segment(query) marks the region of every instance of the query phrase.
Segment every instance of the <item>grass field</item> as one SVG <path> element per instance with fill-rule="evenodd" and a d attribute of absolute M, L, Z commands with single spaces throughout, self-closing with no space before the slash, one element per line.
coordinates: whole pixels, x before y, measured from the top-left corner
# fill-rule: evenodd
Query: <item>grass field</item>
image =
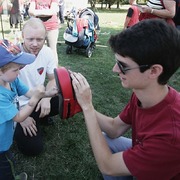
<path fill-rule="evenodd" d="M 67 120 L 61 120 L 57 115 L 55 125 L 51 126 L 42 127 L 44 135 L 45 148 L 43 153 L 37 157 L 27 157 L 18 152 L 15 142 L 12 149 L 14 153 L 16 162 L 16 169 L 18 173 L 24 171 L 28 173 L 29 179 L 38 180 L 98 180 L 102 179 L 101 175 L 98 169 L 92 153 L 82 113 L 80 113 Z M 66 24 L 60 29 L 59 40 L 62 43 L 58 47 L 59 65 L 67 67 L 73 71 L 80 72 L 86 77 L 92 89 L 93 95 L 93 102 L 96 109 L 106 115 L 115 116 L 121 111 L 129 99 L 131 91 L 122 88 L 118 76 L 111 71 L 115 61 L 113 54 L 108 46 L 107 42 L 111 34 L 114 34 L 121 31 L 126 13 L 126 10 L 122 9 L 123 10 L 115 10 L 107 11 L 98 10 L 97 13 L 99 17 L 101 30 L 98 36 L 98 40 L 96 44 L 96 48 L 91 58 L 87 58 L 84 52 L 74 50 L 72 54 L 68 55 L 66 53 L 66 44 L 64 44 L 63 34 Z M 170 82 L 171 85 L 180 91 L 180 70 L 173 77 Z M 125 135 L 129 136 L 129 132 Z"/>

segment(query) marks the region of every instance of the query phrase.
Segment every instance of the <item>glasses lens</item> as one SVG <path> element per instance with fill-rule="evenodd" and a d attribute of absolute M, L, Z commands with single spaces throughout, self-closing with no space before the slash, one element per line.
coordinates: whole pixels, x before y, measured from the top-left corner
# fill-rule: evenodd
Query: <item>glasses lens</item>
<path fill-rule="evenodd" d="M 131 67 L 131 68 L 120 62 L 121 61 L 116 60 L 116 62 L 120 70 L 123 74 L 126 74 L 126 70 L 127 71 L 134 69 L 139 69 L 137 68 L 141 69 L 141 72 L 143 72 L 150 68 L 151 65 L 142 65 L 134 67 Z"/>
<path fill-rule="evenodd" d="M 119 68 L 122 73 L 125 74 L 125 71 L 123 66 L 118 60 L 116 61 Z"/>

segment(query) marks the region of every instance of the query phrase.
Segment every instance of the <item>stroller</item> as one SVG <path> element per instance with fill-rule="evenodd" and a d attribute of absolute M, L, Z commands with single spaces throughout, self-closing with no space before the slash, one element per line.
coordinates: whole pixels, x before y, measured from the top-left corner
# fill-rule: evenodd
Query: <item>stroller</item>
<path fill-rule="evenodd" d="M 72 54 L 73 47 L 75 48 L 84 49 L 86 54 L 86 57 L 90 58 L 92 55 L 93 51 L 95 48 L 95 43 L 97 39 L 97 35 L 95 30 L 98 23 L 98 18 L 96 14 L 91 10 L 87 8 L 80 11 L 76 17 L 74 16 L 76 15 L 71 15 L 69 20 L 71 20 L 67 23 L 67 27 L 65 31 L 63 36 L 65 41 L 65 44 L 67 44 L 66 50 L 66 54 Z M 73 16 L 76 18 L 72 19 Z"/>

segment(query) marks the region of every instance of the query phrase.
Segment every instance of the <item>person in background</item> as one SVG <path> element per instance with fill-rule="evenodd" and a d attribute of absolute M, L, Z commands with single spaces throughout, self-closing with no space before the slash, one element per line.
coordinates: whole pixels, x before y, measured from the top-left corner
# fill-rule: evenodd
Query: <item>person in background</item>
<path fill-rule="evenodd" d="M 9 18 L 10 26 L 11 31 L 13 28 L 18 29 L 18 25 L 20 22 L 20 11 L 19 0 L 11 0 L 12 6 L 12 8 L 10 10 L 9 14 L 10 14 Z"/>
<path fill-rule="evenodd" d="M 129 4 L 131 5 L 128 10 L 124 24 L 124 29 L 125 29 L 132 26 L 137 23 L 139 22 L 139 16 L 140 12 L 138 7 L 136 5 L 136 0 L 129 0 Z"/>
<path fill-rule="evenodd" d="M 22 34 L 23 42 L 20 46 L 21 50 L 35 55 L 36 57 L 35 61 L 32 64 L 25 67 L 21 70 L 19 74 L 19 78 L 30 88 L 35 88 L 39 83 L 45 85 L 47 90 L 56 85 L 54 74 L 54 69 L 57 68 L 54 58 L 52 50 L 48 47 L 44 45 L 46 36 L 46 29 L 42 21 L 38 18 L 30 18 L 24 25 L 22 29 Z M 53 122 L 52 116 L 58 115 L 59 111 L 59 100 L 58 96 L 50 98 L 43 98 L 38 102 L 37 106 L 39 109 L 39 111 L 34 111 L 27 117 L 25 121 L 21 123 L 17 123 L 15 134 L 15 140 L 17 144 L 18 149 L 24 154 L 30 156 L 34 156 L 40 154 L 43 150 L 44 145 L 43 138 L 41 131 L 41 124 L 52 124 Z M 23 109 L 25 105 L 29 103 L 29 98 L 24 96 L 19 97 L 20 108 Z"/>
<path fill-rule="evenodd" d="M 147 1 L 147 5 L 145 6 L 141 6 L 140 9 L 141 12 L 139 18 L 140 21 L 146 19 L 156 18 L 160 18 L 166 20 L 167 22 L 168 23 L 174 26 L 174 24 L 173 20 L 172 20 L 175 15 L 176 11 L 176 2 L 173 0 L 156 0 L 154 1 Z"/>
<path fill-rule="evenodd" d="M 27 0 L 24 4 L 25 13 L 24 14 L 24 19 L 26 19 L 30 18 L 29 14 L 28 10 L 29 11 L 30 2 L 28 1 Z"/>
<path fill-rule="evenodd" d="M 10 148 L 13 142 L 14 128 L 13 121 L 17 122 L 21 122 L 25 120 L 32 112 L 35 108 L 37 103 L 42 97 L 46 97 L 53 96 L 58 93 L 57 88 L 53 89 L 50 91 L 45 91 L 45 87 L 42 85 L 30 90 L 18 77 L 21 68 L 22 68 L 26 65 L 31 63 L 35 60 L 35 56 L 31 54 L 23 52 L 16 46 L 7 40 L 0 40 L 0 112 L 1 116 L 0 121 L 0 180 L 15 180 L 16 178 L 23 179 L 27 179 L 27 175 L 25 172 L 20 174 L 19 176 L 15 176 L 14 168 L 13 163 L 9 155 Z M 21 109 L 19 109 L 19 104 L 18 97 L 22 95 L 26 95 L 25 96 L 30 98 L 29 102 Z M 38 108 L 35 109 L 38 110 Z"/>
<path fill-rule="evenodd" d="M 58 16 L 57 16 L 59 12 L 58 0 L 31 0 L 30 3 L 29 9 L 28 11 L 30 16 L 36 17 L 41 19 L 43 22 L 46 28 L 47 32 L 46 40 L 48 45 L 53 51 L 57 67 L 58 65 L 58 59 L 57 48 L 57 44 L 59 32 L 59 23 Z"/>
<path fill-rule="evenodd" d="M 64 2 L 65 4 L 64 0 L 59 0 L 59 19 L 61 24 L 64 24 L 64 11 L 65 6 Z"/>
<path fill-rule="evenodd" d="M 5 0 L 7 1 L 1 0 L 0 1 L 0 14 L 7 14 L 5 15 L 9 14 L 10 10 L 11 10 L 12 6 L 11 0 Z"/>
<path fill-rule="evenodd" d="M 112 35 L 109 40 L 110 46 L 115 54 L 115 58 L 116 62 L 112 70 L 118 74 L 122 85 L 125 88 L 132 89 L 132 94 L 128 103 L 124 108 L 121 113 L 114 118 L 106 116 L 95 110 L 92 101 L 92 95 L 90 87 L 84 76 L 79 73 L 71 72 L 72 82 L 75 92 L 77 100 L 81 107 L 83 112 L 93 152 L 98 166 L 105 180 L 133 180 L 134 177 L 139 180 L 176 180 L 180 179 L 180 103 L 180 93 L 172 87 L 168 86 L 168 81 L 173 74 L 177 71 L 180 66 L 180 32 L 175 28 L 164 21 L 159 19 L 149 19 L 140 22 L 116 35 Z M 132 131 L 132 139 L 123 136 L 130 128 Z"/>

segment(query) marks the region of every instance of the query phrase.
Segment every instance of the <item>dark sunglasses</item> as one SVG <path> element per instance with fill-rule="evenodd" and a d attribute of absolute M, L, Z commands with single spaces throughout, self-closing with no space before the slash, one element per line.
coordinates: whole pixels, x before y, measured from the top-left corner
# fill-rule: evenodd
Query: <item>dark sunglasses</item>
<path fill-rule="evenodd" d="M 151 66 L 149 65 L 142 65 L 135 67 L 129 68 L 131 67 L 126 67 L 123 65 L 124 64 L 119 61 L 117 59 L 116 62 L 120 70 L 123 74 L 126 74 L 126 70 L 127 71 L 134 69 L 143 68 L 148 68 Z"/>

